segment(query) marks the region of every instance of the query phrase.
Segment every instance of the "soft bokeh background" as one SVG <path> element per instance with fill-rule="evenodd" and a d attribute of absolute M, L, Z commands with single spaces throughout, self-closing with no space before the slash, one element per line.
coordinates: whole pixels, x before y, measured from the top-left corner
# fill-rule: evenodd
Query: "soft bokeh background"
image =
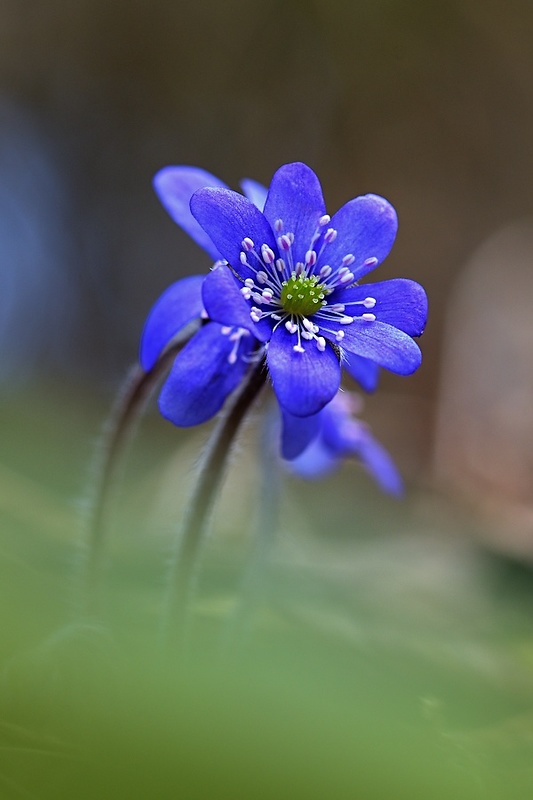
<path fill-rule="evenodd" d="M 70 593 L 93 446 L 113 395 L 135 356 L 145 314 L 163 288 L 180 276 L 209 268 L 208 258 L 166 217 L 151 188 L 151 177 L 164 164 L 202 165 L 235 187 L 245 175 L 267 183 L 279 164 L 301 159 L 318 171 L 331 212 L 357 193 L 378 192 L 395 204 L 401 221 L 398 239 L 378 278 L 406 276 L 424 283 L 430 297 L 430 320 L 422 341 L 424 366 L 408 380 L 385 374 L 380 393 L 366 401 L 366 416 L 407 477 L 408 498 L 401 506 L 385 499 L 353 465 L 320 486 L 287 482 L 266 593 L 245 626 L 255 632 L 244 674 L 260 715 L 272 714 L 252 758 L 245 729 L 261 727 L 257 720 L 219 705 L 221 696 L 239 694 L 238 679 L 199 702 L 205 682 L 194 682 L 186 719 L 207 719 L 213 704 L 230 733 L 223 753 L 243 750 L 243 782 L 228 795 L 248 795 L 279 750 L 300 742 L 264 796 L 325 794 L 319 780 L 336 796 L 389 797 L 391 789 L 374 763 L 392 765 L 391 783 L 409 796 L 429 796 L 432 775 L 444 774 L 465 797 L 485 797 L 489 786 L 528 793 L 533 778 L 520 759 L 531 757 L 533 500 L 533 270 L 533 7 L 528 0 L 391 0 L 319 2 L 255 0 L 176 2 L 165 0 L 46 0 L 0 0 L 0 365 L 2 562 L 5 633 L 2 648 L 7 690 L 17 700 L 3 712 L 6 761 L 0 772 L 3 797 L 44 796 L 43 784 L 70 798 L 79 775 L 49 765 L 50 750 L 71 741 L 69 708 L 84 720 L 83 743 L 105 729 L 120 754 L 115 774 L 101 745 L 95 761 L 124 788 L 109 796 L 161 796 L 180 779 L 170 766 L 174 739 L 183 735 L 162 712 L 151 720 L 161 749 L 146 768 L 162 785 L 142 790 L 123 764 L 145 752 L 143 717 L 128 717 L 124 697 L 106 715 L 109 684 L 92 664 L 102 633 L 66 632 L 66 647 L 42 644 L 73 617 Z M 148 651 L 155 648 L 166 552 L 183 510 L 192 467 L 206 432 L 177 432 L 151 411 L 131 451 L 113 514 L 108 623 L 121 651 L 112 669 L 128 676 L 131 696 L 154 691 L 152 710 L 167 707 L 151 683 Z M 215 522 L 197 609 L 202 631 L 198 665 L 234 611 L 258 504 L 257 437 L 252 426 L 232 470 Z M 302 720 L 292 739 L 278 725 L 289 696 Z M 325 717 L 333 733 L 300 743 L 309 718 Z M 368 742 L 362 777 L 347 769 L 353 742 Z M 66 674 L 81 676 L 58 712 L 50 674 L 62 688 Z M 189 753 L 200 762 L 208 724 L 196 727 Z M 221 755 L 212 785 L 231 786 L 230 768 Z M 84 706 L 88 680 L 96 687 L 96 722 Z M 29 759 L 13 761 L 14 752 L 45 751 L 46 768 Z M 406 730 L 416 730 L 412 749 L 402 750 Z M 309 669 L 309 680 L 296 696 L 290 690 Z M 428 734 L 434 752 L 416 757 Z M 33 683 L 40 701 L 22 701 Z M 86 796 L 105 796 L 97 781 Z M 481 775 L 495 761 L 498 778 Z M 208 737 L 210 755 L 223 734 Z M 132 675 L 132 653 L 144 655 Z M 326 752 L 323 772 L 315 766 Z"/>

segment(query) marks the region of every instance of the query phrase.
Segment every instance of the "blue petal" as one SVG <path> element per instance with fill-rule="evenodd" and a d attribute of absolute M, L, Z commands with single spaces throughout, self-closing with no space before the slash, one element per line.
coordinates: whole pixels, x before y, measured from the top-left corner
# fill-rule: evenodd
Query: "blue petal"
<path fill-rule="evenodd" d="M 363 431 L 359 440 L 353 447 L 353 452 L 361 461 L 363 465 L 383 491 L 397 497 L 403 496 L 404 486 L 402 478 L 393 460 L 387 451 L 372 435 L 369 431 Z"/>
<path fill-rule="evenodd" d="M 281 452 L 284 459 L 293 460 L 299 456 L 319 434 L 321 426 L 321 420 L 322 412 L 305 417 L 294 416 L 281 408 L 282 416 Z"/>
<path fill-rule="evenodd" d="M 419 336 L 423 333 L 427 319 L 428 306 L 426 293 L 422 286 L 414 281 L 406 279 L 393 279 L 377 283 L 367 284 L 336 291 L 329 299 L 329 303 L 342 302 L 346 307 L 346 314 L 357 316 L 365 311 L 369 311 L 374 314 L 378 320 L 398 328 L 411 336 Z M 350 305 L 351 302 L 364 300 L 367 296 L 376 299 L 376 306 L 367 309 L 360 305 Z"/>
<path fill-rule="evenodd" d="M 410 336 L 390 325 L 378 321 L 370 322 L 364 320 L 356 319 L 351 324 L 342 326 L 334 323 L 328 323 L 329 327 L 343 330 L 345 335 L 341 344 L 341 348 L 349 352 L 372 360 L 379 365 L 401 375 L 408 375 L 412 373 L 420 366 L 422 358 L 419 347 Z"/>
<path fill-rule="evenodd" d="M 186 427 L 200 424 L 210 419 L 221 409 L 227 397 L 239 384 L 249 367 L 249 362 L 239 357 L 232 365 L 228 360 L 234 344 L 227 335 L 221 333 L 222 326 L 211 321 L 197 332 L 177 356 L 172 369 L 160 393 L 159 406 L 162 415 L 177 426 Z M 254 344 L 251 335 L 241 342 L 239 355 L 249 353 Z"/>
<path fill-rule="evenodd" d="M 158 299 L 149 313 L 142 334 L 140 346 L 140 359 L 142 367 L 147 371 L 153 367 L 164 349 L 178 332 L 193 320 L 200 317 L 203 307 L 201 289 L 205 276 L 196 275 L 184 278 L 171 285 Z"/>
<path fill-rule="evenodd" d="M 330 226 L 339 232 L 336 238 L 331 244 L 326 245 L 318 265 L 329 264 L 334 270 L 340 267 L 344 256 L 351 254 L 356 258 L 350 268 L 354 275 L 354 280 L 358 280 L 384 260 L 390 252 L 397 233 L 397 216 L 394 209 L 387 200 L 376 195 L 368 194 L 349 201 L 332 217 Z"/>
<path fill-rule="evenodd" d="M 297 162 L 282 166 L 274 175 L 269 189 L 264 212 L 273 229 L 277 220 L 281 219 L 283 223 L 283 232 L 294 232 L 293 257 L 294 261 L 304 261 L 306 252 L 310 249 L 313 237 L 318 228 L 318 221 L 325 213 L 325 204 L 320 183 L 315 173 L 305 164 Z"/>
<path fill-rule="evenodd" d="M 267 244 L 276 254 L 277 248 L 273 233 L 265 217 L 253 203 L 243 196 L 230 190 L 211 188 L 201 189 L 192 196 L 190 205 L 192 213 L 213 242 L 217 249 L 238 275 L 244 279 L 255 276 L 255 272 L 242 265 L 240 258 L 243 239 L 250 238 L 253 242 L 258 253 L 262 244 Z M 249 254 L 250 263 L 254 264 L 253 256 Z"/>
<path fill-rule="evenodd" d="M 246 197 L 262 212 L 264 208 L 268 191 L 266 187 L 254 180 L 245 178 L 240 183 Z"/>
<path fill-rule="evenodd" d="M 227 266 L 221 266 L 211 271 L 205 278 L 202 289 L 203 303 L 209 318 L 216 322 L 226 325 L 242 327 L 250 331 L 259 341 L 266 341 L 270 337 L 272 329 L 270 324 L 266 320 L 262 320 L 258 323 L 254 323 L 250 316 L 251 305 L 243 296 L 238 288 L 243 284 L 238 281 Z"/>
<path fill-rule="evenodd" d="M 313 480 L 316 479 L 321 479 L 336 469 L 340 463 L 340 458 L 332 453 L 332 452 L 325 444 L 321 436 L 310 443 L 306 450 L 297 457 L 289 462 L 288 468 L 300 478 Z"/>
<path fill-rule="evenodd" d="M 220 254 L 209 237 L 194 218 L 190 210 L 190 201 L 193 194 L 199 189 L 207 186 L 214 187 L 226 187 L 226 184 L 208 172 L 198 168 L 186 166 L 170 166 L 162 169 L 156 174 L 153 180 L 154 188 L 162 204 L 175 222 L 184 230 L 215 260 L 220 259 Z"/>
<path fill-rule="evenodd" d="M 267 351 L 267 361 L 276 395 L 281 406 L 292 415 L 299 416 L 307 416 L 315 414 L 331 400 L 339 388 L 341 372 L 339 362 L 335 353 L 331 347 L 327 346 L 324 352 L 320 352 L 314 342 L 304 341 L 304 353 L 295 352 L 293 348 L 297 340 L 295 336 L 288 333 L 284 326 L 280 325 L 274 332 Z"/>
<path fill-rule="evenodd" d="M 379 379 L 379 366 L 372 360 L 350 353 L 345 355 L 342 365 L 353 379 L 359 384 L 361 388 L 370 393 L 375 391 L 377 387 Z"/>

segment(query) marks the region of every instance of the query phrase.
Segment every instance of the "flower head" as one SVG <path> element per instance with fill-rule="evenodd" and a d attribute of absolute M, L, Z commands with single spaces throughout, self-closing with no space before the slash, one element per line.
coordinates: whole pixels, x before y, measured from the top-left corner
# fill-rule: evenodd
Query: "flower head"
<path fill-rule="evenodd" d="M 332 401 L 328 404 L 315 416 L 306 418 L 283 415 L 282 443 L 283 455 L 289 462 L 288 467 L 294 474 L 305 479 L 316 479 L 324 477 L 338 467 L 344 458 L 353 458 L 363 466 L 383 491 L 397 497 L 403 495 L 403 481 L 391 457 L 382 445 L 375 439 L 367 425 L 353 416 L 360 411 L 360 401 L 356 395 L 339 392 Z"/>
<path fill-rule="evenodd" d="M 265 353 L 272 383 L 282 409 L 293 416 L 313 416 L 335 396 L 340 385 L 341 361 L 366 390 L 375 388 L 379 366 L 407 375 L 419 366 L 422 354 L 412 337 L 422 334 L 428 310 L 425 292 L 416 282 L 400 279 L 361 286 L 356 282 L 385 258 L 392 247 L 398 225 L 393 207 L 381 197 L 368 195 L 351 200 L 331 218 L 327 215 L 318 178 L 308 166 L 297 162 L 278 169 L 268 191 L 251 179 L 242 182 L 246 197 L 230 190 L 217 177 L 194 167 L 168 167 L 157 173 L 153 185 L 171 217 L 207 251 L 216 264 L 207 277 L 193 276 L 173 284 L 154 305 L 146 323 L 141 344 L 141 364 L 149 370 L 170 341 L 189 321 L 203 317 L 204 325 L 178 356 L 160 397 L 161 413 L 177 425 L 195 425 L 214 415 L 245 374 L 251 360 Z"/>
<path fill-rule="evenodd" d="M 267 363 L 280 406 L 297 417 L 315 414 L 338 393 L 341 375 L 340 360 L 360 357 L 404 376 L 415 371 L 421 363 L 421 352 L 412 337 L 422 335 L 426 320 L 428 303 L 422 286 L 404 278 L 359 286 L 357 282 L 386 258 L 397 234 L 396 212 L 384 198 L 369 194 L 349 201 L 331 218 L 326 212 L 321 188 L 315 173 L 303 163 L 282 166 L 273 177 L 263 211 L 242 195 L 221 187 L 200 189 L 191 197 L 191 212 L 224 261 L 207 277 L 202 290 L 205 309 L 212 320 L 244 327 L 267 346 Z"/>

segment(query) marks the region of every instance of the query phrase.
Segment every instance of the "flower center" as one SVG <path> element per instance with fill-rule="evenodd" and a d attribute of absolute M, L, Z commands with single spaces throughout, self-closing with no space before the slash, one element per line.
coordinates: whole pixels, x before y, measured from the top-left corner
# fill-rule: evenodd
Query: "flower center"
<path fill-rule="evenodd" d="M 283 309 L 286 313 L 306 316 L 313 314 L 326 304 L 325 297 L 328 292 L 324 284 L 320 284 L 318 276 L 314 275 L 308 277 L 302 274 L 298 276 L 294 273 L 289 279 L 282 282 L 280 301 Z"/>

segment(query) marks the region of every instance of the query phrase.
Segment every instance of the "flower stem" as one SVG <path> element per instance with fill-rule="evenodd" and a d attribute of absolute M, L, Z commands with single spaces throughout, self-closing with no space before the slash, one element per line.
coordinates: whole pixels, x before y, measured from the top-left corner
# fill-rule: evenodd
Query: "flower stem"
<path fill-rule="evenodd" d="M 271 408 L 264 418 L 261 433 L 261 472 L 256 535 L 253 542 L 250 558 L 243 575 L 235 609 L 227 620 L 222 633 L 221 648 L 222 658 L 226 658 L 238 648 L 244 646 L 252 630 L 255 618 L 265 600 L 268 583 L 268 573 L 279 523 L 282 484 L 280 474 L 275 410 Z"/>
<path fill-rule="evenodd" d="M 150 370 L 145 371 L 138 365 L 132 367 L 117 396 L 108 419 L 104 425 L 94 458 L 92 494 L 85 534 L 86 549 L 81 584 L 81 611 L 83 615 L 91 616 L 99 613 L 100 585 L 103 563 L 106 523 L 112 492 L 117 480 L 121 455 L 132 436 L 137 422 L 153 392 L 162 378 L 169 370 L 178 352 L 193 334 L 199 325 L 192 324 L 175 337 Z"/>
<path fill-rule="evenodd" d="M 204 452 L 197 482 L 187 507 L 185 519 L 172 558 L 169 576 L 167 613 L 165 619 L 164 640 L 167 647 L 175 645 L 183 646 L 187 637 L 187 626 L 191 598 L 196 578 L 199 557 L 204 539 L 208 520 L 218 490 L 222 481 L 230 451 L 242 422 L 265 382 L 266 370 L 262 360 L 252 370 L 236 396 L 227 414 L 219 421 L 208 442 Z"/>

